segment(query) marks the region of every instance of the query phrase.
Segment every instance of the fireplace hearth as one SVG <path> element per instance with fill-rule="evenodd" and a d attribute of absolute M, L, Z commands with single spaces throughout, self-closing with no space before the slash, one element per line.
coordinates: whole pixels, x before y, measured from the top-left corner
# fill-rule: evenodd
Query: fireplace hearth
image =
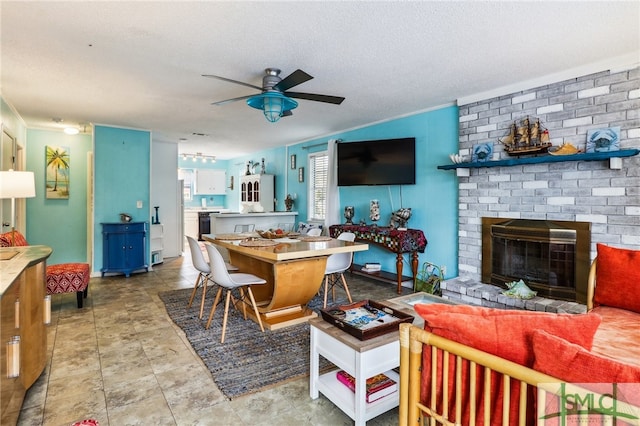
<path fill-rule="evenodd" d="M 590 263 L 590 245 L 591 223 L 585 222 L 492 218 L 485 217 L 482 221 L 482 282 L 506 288 L 506 283 L 522 280 L 540 296 L 556 299 L 585 303 L 588 274 Z"/>

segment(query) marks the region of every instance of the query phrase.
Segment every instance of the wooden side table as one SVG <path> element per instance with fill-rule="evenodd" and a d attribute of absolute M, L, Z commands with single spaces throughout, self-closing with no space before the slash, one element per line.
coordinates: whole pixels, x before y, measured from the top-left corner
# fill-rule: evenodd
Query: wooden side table
<path fill-rule="evenodd" d="M 392 369 L 399 366 L 400 361 L 399 342 L 399 335 L 397 331 L 368 340 L 361 341 L 320 318 L 310 319 L 310 397 L 317 400 L 320 392 L 354 420 L 356 426 L 365 425 L 367 421 L 399 405 L 399 391 L 386 396 L 370 403 L 366 403 L 366 379 L 382 372 L 397 382 L 399 388 L 399 375 Z M 325 374 L 319 375 L 319 363 L 320 355 L 355 378 L 356 384 L 355 393 L 336 379 L 337 368 Z"/>

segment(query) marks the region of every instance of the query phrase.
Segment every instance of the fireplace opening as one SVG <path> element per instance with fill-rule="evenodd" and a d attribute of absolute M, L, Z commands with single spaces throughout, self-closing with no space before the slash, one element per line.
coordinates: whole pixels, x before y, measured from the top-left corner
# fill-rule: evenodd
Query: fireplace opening
<path fill-rule="evenodd" d="M 590 222 L 580 222 L 514 219 L 483 218 L 482 227 L 482 281 L 505 288 L 508 282 L 522 280 L 540 296 L 586 303 L 586 291 L 589 267 L 590 233 Z"/>

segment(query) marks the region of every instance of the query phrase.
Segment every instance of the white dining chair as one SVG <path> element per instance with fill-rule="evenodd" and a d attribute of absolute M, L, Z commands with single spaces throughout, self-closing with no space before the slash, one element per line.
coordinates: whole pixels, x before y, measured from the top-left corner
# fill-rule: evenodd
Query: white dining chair
<path fill-rule="evenodd" d="M 215 246 L 206 242 L 205 245 L 209 257 L 211 268 L 210 278 L 218 285 L 218 290 L 210 312 L 208 320 L 205 328 L 209 329 L 217 307 L 223 292 L 225 293 L 225 306 L 221 337 L 221 343 L 224 343 L 229 307 L 231 300 L 233 290 L 238 290 L 239 297 L 234 297 L 234 306 L 237 308 L 240 302 L 245 321 L 247 317 L 246 310 L 247 303 L 253 308 L 255 316 L 262 332 L 264 332 L 264 328 L 261 319 L 251 288 L 252 285 L 261 285 L 266 284 L 266 280 L 252 274 L 242 273 L 236 273 L 230 274 L 225 266 L 223 257 Z"/>
<path fill-rule="evenodd" d="M 330 289 L 332 293 L 332 300 L 335 301 L 335 286 L 342 286 L 346 293 L 349 302 L 352 303 L 352 299 L 343 273 L 350 268 L 353 256 L 353 252 L 349 252 L 347 253 L 338 253 L 330 255 L 327 259 L 324 280 L 324 301 L 323 308 L 327 308 L 327 298 Z M 337 238 L 338 240 L 352 242 L 355 240 L 355 234 L 350 232 L 342 232 Z"/>
<path fill-rule="evenodd" d="M 321 236 L 322 232 L 322 229 L 320 228 L 313 228 L 309 229 L 306 235 L 309 236 Z"/>
<path fill-rule="evenodd" d="M 198 288 L 202 287 L 202 294 L 199 314 L 199 318 L 202 319 L 208 282 L 209 280 L 209 275 L 211 271 L 209 263 L 205 259 L 200 246 L 196 240 L 192 237 L 186 236 L 189 245 L 193 267 L 199 272 L 187 306 L 188 310 L 190 308 L 197 292 Z"/>
<path fill-rule="evenodd" d="M 293 229 L 294 224 L 292 223 L 278 223 L 276 229 L 280 229 L 286 232 L 290 232 L 294 230 Z"/>
<path fill-rule="evenodd" d="M 255 224 L 236 224 L 234 228 L 234 232 L 236 233 L 249 232 L 253 232 L 255 229 Z"/>

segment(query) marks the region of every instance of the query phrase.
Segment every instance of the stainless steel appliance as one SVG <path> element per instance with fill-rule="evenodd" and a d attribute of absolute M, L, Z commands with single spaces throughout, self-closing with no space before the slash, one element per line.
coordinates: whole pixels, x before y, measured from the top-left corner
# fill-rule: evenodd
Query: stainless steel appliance
<path fill-rule="evenodd" d="M 208 211 L 206 212 L 199 212 L 199 221 L 198 240 L 202 241 L 202 234 L 207 234 L 211 233 L 210 220 L 210 212 Z"/>

